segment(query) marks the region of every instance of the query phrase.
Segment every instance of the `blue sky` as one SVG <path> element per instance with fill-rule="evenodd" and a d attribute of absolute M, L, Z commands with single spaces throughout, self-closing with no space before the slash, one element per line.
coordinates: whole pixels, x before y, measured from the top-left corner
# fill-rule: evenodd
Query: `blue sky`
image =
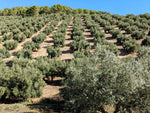
<path fill-rule="evenodd" d="M 23 7 L 27 6 L 31 6 L 35 5 L 40 6 L 44 6 L 48 5 L 49 6 L 53 6 L 55 4 L 59 4 L 71 7 L 74 9 L 79 8 L 88 9 L 92 10 L 91 9 L 99 11 L 99 10 L 104 11 L 110 12 L 112 14 L 118 14 L 122 15 L 131 14 L 136 14 L 150 13 L 150 0 L 0 0 L 0 9 L 8 8 L 12 8 L 18 6 L 23 6 Z"/>

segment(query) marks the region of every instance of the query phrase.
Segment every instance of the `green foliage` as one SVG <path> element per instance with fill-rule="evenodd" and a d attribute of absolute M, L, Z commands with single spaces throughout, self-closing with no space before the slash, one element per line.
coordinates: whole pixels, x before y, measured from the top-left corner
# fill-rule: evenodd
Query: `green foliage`
<path fill-rule="evenodd" d="M 150 48 L 148 47 L 142 47 L 138 50 L 137 55 L 138 55 L 138 59 L 142 59 L 143 61 L 147 61 L 148 64 L 149 60 L 145 60 L 145 59 L 149 59 L 150 53 Z"/>
<path fill-rule="evenodd" d="M 64 46 L 65 38 L 65 37 L 64 33 L 56 33 L 56 35 L 55 33 L 53 37 L 54 41 L 54 46 L 58 47 L 63 46 Z"/>
<path fill-rule="evenodd" d="M 16 48 L 18 44 L 18 42 L 16 41 L 6 41 L 4 44 L 5 48 L 9 50 L 12 50 Z"/>
<path fill-rule="evenodd" d="M 91 12 L 87 9 L 84 9 L 83 12 L 85 14 L 89 14 Z"/>
<path fill-rule="evenodd" d="M 59 57 L 62 53 L 59 48 L 56 48 L 52 46 L 49 46 L 47 49 L 48 57 L 52 58 L 57 57 Z"/>
<path fill-rule="evenodd" d="M 46 34 L 42 33 L 39 34 L 39 35 L 32 38 L 32 41 L 36 43 L 40 43 L 39 44 L 43 42 L 46 38 Z"/>
<path fill-rule="evenodd" d="M 2 42 L 3 41 L 9 40 L 13 38 L 13 35 L 11 34 L 9 35 L 5 35 L 1 38 L 3 38 Z"/>
<path fill-rule="evenodd" d="M 36 50 L 40 49 L 40 45 L 37 43 L 31 42 L 27 42 L 23 45 L 23 49 L 28 49 L 34 51 L 38 51 Z"/>
<path fill-rule="evenodd" d="M 107 40 L 103 37 L 104 38 L 99 38 L 101 37 L 95 38 L 94 36 L 94 45 L 100 44 L 103 45 L 108 44 Z"/>
<path fill-rule="evenodd" d="M 52 12 L 54 13 L 61 12 L 63 10 L 63 6 L 59 4 L 55 4 L 51 9 Z"/>
<path fill-rule="evenodd" d="M 70 48 L 72 51 L 81 50 L 83 49 L 87 50 L 91 48 L 89 43 L 88 42 L 84 40 L 79 40 L 81 41 L 75 41 L 71 42 Z"/>
<path fill-rule="evenodd" d="M 46 75 L 44 76 L 49 78 L 50 76 L 52 81 L 54 77 L 64 77 L 65 75 L 65 71 L 67 66 L 65 62 L 64 61 L 60 61 L 56 59 L 52 59 L 45 57 L 40 57 L 36 59 L 35 67 L 36 65 L 37 67 L 43 74 L 44 75 Z"/>
<path fill-rule="evenodd" d="M 145 38 L 146 33 L 145 35 L 144 31 L 135 31 L 133 32 L 132 32 L 131 36 L 137 40 Z"/>
<path fill-rule="evenodd" d="M 10 55 L 9 51 L 5 48 L 1 48 L 0 51 L 0 58 L 9 58 L 10 56 Z"/>
<path fill-rule="evenodd" d="M 146 37 L 142 42 L 142 45 L 149 46 L 150 46 L 150 37 Z"/>
<path fill-rule="evenodd" d="M 73 54 L 75 58 L 81 58 L 91 55 L 90 50 L 85 50 L 87 51 L 82 50 L 78 50 L 73 53 Z"/>
<path fill-rule="evenodd" d="M 24 35 L 28 38 L 30 38 L 33 34 L 33 32 L 28 30 L 26 30 L 25 32 L 24 30 Z"/>
<path fill-rule="evenodd" d="M 42 6 L 44 7 L 40 7 L 40 9 L 39 13 L 42 14 L 49 14 L 50 12 L 50 7 L 48 6 Z"/>
<path fill-rule="evenodd" d="M 1 67 L 3 67 L 0 70 L 0 78 L 1 80 L 0 85 L 0 89 L 3 89 L 0 92 L 0 100 L 2 100 L 14 98 L 21 98 L 25 99 L 33 97 L 37 97 L 41 96 L 42 89 L 45 84 L 45 82 L 43 80 L 43 76 L 40 71 L 34 68 L 29 66 L 28 64 L 30 64 L 32 65 L 30 61 L 26 61 L 23 59 L 17 59 L 12 61 L 12 67 L 8 67 L 3 63 L 1 61 L 0 66 Z M 25 67 L 22 67 L 18 64 L 22 62 L 26 62 L 25 65 Z"/>
<path fill-rule="evenodd" d="M 17 58 L 23 58 L 32 59 L 32 51 L 28 49 L 24 49 L 22 50 L 17 52 L 16 54 Z"/>
<path fill-rule="evenodd" d="M 134 40 L 130 39 L 132 40 L 128 40 L 123 43 L 123 47 L 127 52 L 132 53 L 133 52 L 137 52 L 140 47 L 140 45 L 136 42 L 138 41 Z"/>
<path fill-rule="evenodd" d="M 38 7 L 35 5 L 31 7 L 26 10 L 26 15 L 29 16 L 35 16 L 39 15 L 39 7 Z"/>
<path fill-rule="evenodd" d="M 137 26 L 129 26 L 127 27 L 126 27 L 125 31 L 129 34 L 130 34 L 135 31 L 139 29 L 138 28 Z"/>
<path fill-rule="evenodd" d="M 118 23 L 118 27 L 124 30 L 129 26 L 131 25 L 129 23 L 125 23 L 121 21 L 121 22 Z"/>
<path fill-rule="evenodd" d="M 82 112 L 85 113 L 91 112 L 89 113 L 95 113 L 99 111 L 106 113 L 104 109 L 104 105 L 111 105 L 116 106 L 115 111 L 116 112 L 131 112 L 131 109 L 136 111 L 144 111 L 149 112 L 149 92 L 144 85 L 146 85 L 146 80 L 147 82 L 149 74 L 148 72 L 143 66 L 140 62 L 136 61 L 133 59 L 126 61 L 126 62 L 116 57 L 115 56 L 114 54 L 107 50 L 103 47 L 100 46 L 95 56 L 89 57 L 79 58 L 72 60 L 72 61 L 66 70 L 66 76 L 63 83 L 64 83 L 65 88 L 61 89 L 61 93 L 65 101 L 65 107 L 66 111 L 76 113 Z M 145 94 L 147 95 L 142 95 Z"/>
<path fill-rule="evenodd" d="M 112 30 L 115 29 L 111 26 L 105 26 L 105 30 L 104 28 L 105 33 L 109 32 L 108 33 Z"/>
<path fill-rule="evenodd" d="M 48 26 L 43 32 L 48 35 L 51 33 L 52 33 L 53 29 L 54 31 L 54 26 L 52 25 L 50 26 Z"/>
<path fill-rule="evenodd" d="M 85 37 L 83 36 L 73 36 L 73 40 L 76 41 L 85 40 Z"/>
<path fill-rule="evenodd" d="M 78 31 L 74 31 L 72 34 L 72 39 L 73 37 L 74 36 L 83 36 L 83 32 L 79 30 Z"/>
<path fill-rule="evenodd" d="M 115 44 L 109 43 L 101 43 L 103 44 L 99 43 L 96 45 L 96 52 L 98 52 L 102 49 L 100 48 L 104 48 L 106 50 L 111 52 L 117 56 L 121 53 L 120 52 Z"/>
<path fill-rule="evenodd" d="M 116 36 L 120 34 L 120 30 L 114 30 L 116 29 L 110 31 L 111 35 L 112 33 L 112 38 L 116 38 L 118 37 Z"/>
<path fill-rule="evenodd" d="M 13 39 L 19 42 L 23 42 L 26 38 L 26 35 L 23 34 L 19 35 L 21 34 L 18 34 L 14 35 Z"/>
<path fill-rule="evenodd" d="M 122 34 L 118 34 L 120 35 L 117 35 L 117 42 L 118 44 L 122 44 L 126 41 L 130 40 L 132 38 L 130 37 L 126 37 L 126 36 Z"/>
<path fill-rule="evenodd" d="M 104 38 L 105 37 L 105 33 L 104 33 L 100 31 L 94 31 L 96 32 L 92 35 L 96 38 Z"/>

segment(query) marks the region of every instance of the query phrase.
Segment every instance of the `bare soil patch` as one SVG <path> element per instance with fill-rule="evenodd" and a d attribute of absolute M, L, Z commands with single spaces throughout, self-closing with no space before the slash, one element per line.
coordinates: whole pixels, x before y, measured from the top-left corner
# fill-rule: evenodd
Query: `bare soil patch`
<path fill-rule="evenodd" d="M 41 47 L 37 52 L 33 52 L 32 55 L 34 58 L 41 56 L 47 56 L 48 54 L 47 53 L 47 49 L 49 46 L 53 46 L 54 45 L 53 40 L 52 36 L 53 38 L 53 33 L 57 32 L 58 27 L 60 26 L 63 21 L 63 20 L 59 22 L 57 26 L 56 26 L 54 31 L 49 35 L 47 37 L 44 42 L 40 44 L 40 48 Z"/>
<path fill-rule="evenodd" d="M 91 34 L 90 29 L 87 29 L 85 22 L 83 17 L 81 18 L 82 24 L 82 25 L 84 28 L 85 29 L 83 35 L 84 33 L 85 40 L 90 44 L 91 48 L 90 52 L 93 54 L 95 52 L 94 39 L 92 35 Z"/>
<path fill-rule="evenodd" d="M 57 59 L 61 60 L 72 60 L 70 59 L 74 58 L 73 53 L 70 49 L 70 45 L 73 40 L 71 38 L 72 29 L 73 25 L 73 16 L 72 19 L 67 29 L 65 39 L 66 37 L 65 42 L 65 46 L 60 48 L 61 52 L 62 50 L 62 55 Z"/>
<path fill-rule="evenodd" d="M 51 22 L 50 22 L 46 24 L 41 30 L 36 33 L 33 34 L 32 37 L 28 38 L 24 41 L 20 43 L 18 43 L 18 45 L 16 49 L 12 50 L 10 50 L 11 57 L 4 59 L 5 61 L 9 61 L 13 59 L 15 56 L 16 52 L 18 52 L 18 51 L 23 49 L 23 47 L 24 43 L 28 42 L 29 40 L 29 42 L 33 40 L 31 39 L 35 36 L 36 36 L 42 32 L 43 32 L 43 31 L 46 27 L 50 25 Z"/>

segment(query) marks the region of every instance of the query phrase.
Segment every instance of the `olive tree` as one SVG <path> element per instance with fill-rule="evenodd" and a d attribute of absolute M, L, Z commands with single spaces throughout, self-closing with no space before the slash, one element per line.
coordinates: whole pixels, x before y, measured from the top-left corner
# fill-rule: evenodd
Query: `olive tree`
<path fill-rule="evenodd" d="M 63 97 L 65 100 L 65 107 L 67 111 L 75 113 L 97 113 L 95 112 L 100 111 L 103 113 L 107 113 L 107 112 L 104 108 L 105 105 L 113 105 L 115 109 L 114 113 L 120 112 L 124 112 L 131 113 L 132 110 L 139 111 L 140 111 L 140 106 L 144 107 L 142 109 L 149 112 L 148 105 L 147 99 L 146 97 L 150 95 L 147 92 L 145 97 L 141 94 L 145 94 L 141 91 L 145 91 L 145 86 L 149 76 L 148 72 L 139 61 L 134 60 L 136 59 L 126 60 L 122 60 L 116 57 L 113 53 L 108 50 L 106 50 L 104 46 L 99 46 L 99 48 L 94 56 L 88 57 L 79 58 L 72 60 L 66 71 L 66 76 L 64 79 L 64 84 L 65 88 L 61 89 L 61 93 Z M 138 108 L 136 108 L 137 104 L 138 103 L 139 103 Z M 141 103 L 139 102 L 144 102 L 145 104 Z M 136 98 L 134 97 L 136 94 Z"/>

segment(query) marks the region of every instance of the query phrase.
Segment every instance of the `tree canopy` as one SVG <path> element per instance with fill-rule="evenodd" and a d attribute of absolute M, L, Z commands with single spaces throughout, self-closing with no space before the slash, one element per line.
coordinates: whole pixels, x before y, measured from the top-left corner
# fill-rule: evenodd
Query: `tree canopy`
<path fill-rule="evenodd" d="M 92 14 L 96 14 L 103 13 L 102 11 L 97 11 L 85 9 L 80 8 L 78 9 L 72 9 L 71 7 L 63 6 L 59 4 L 55 4 L 55 5 L 51 7 L 47 6 L 45 6 L 39 7 L 35 5 L 30 7 L 24 7 L 26 8 L 22 7 L 6 8 L 4 10 L 0 10 L 0 15 L 3 16 L 16 16 L 14 15 L 19 16 L 36 16 L 40 14 L 44 14 L 57 13 L 64 13 L 69 14 L 71 13 L 76 14 L 80 13 L 78 14 L 90 14 L 88 13 Z"/>

